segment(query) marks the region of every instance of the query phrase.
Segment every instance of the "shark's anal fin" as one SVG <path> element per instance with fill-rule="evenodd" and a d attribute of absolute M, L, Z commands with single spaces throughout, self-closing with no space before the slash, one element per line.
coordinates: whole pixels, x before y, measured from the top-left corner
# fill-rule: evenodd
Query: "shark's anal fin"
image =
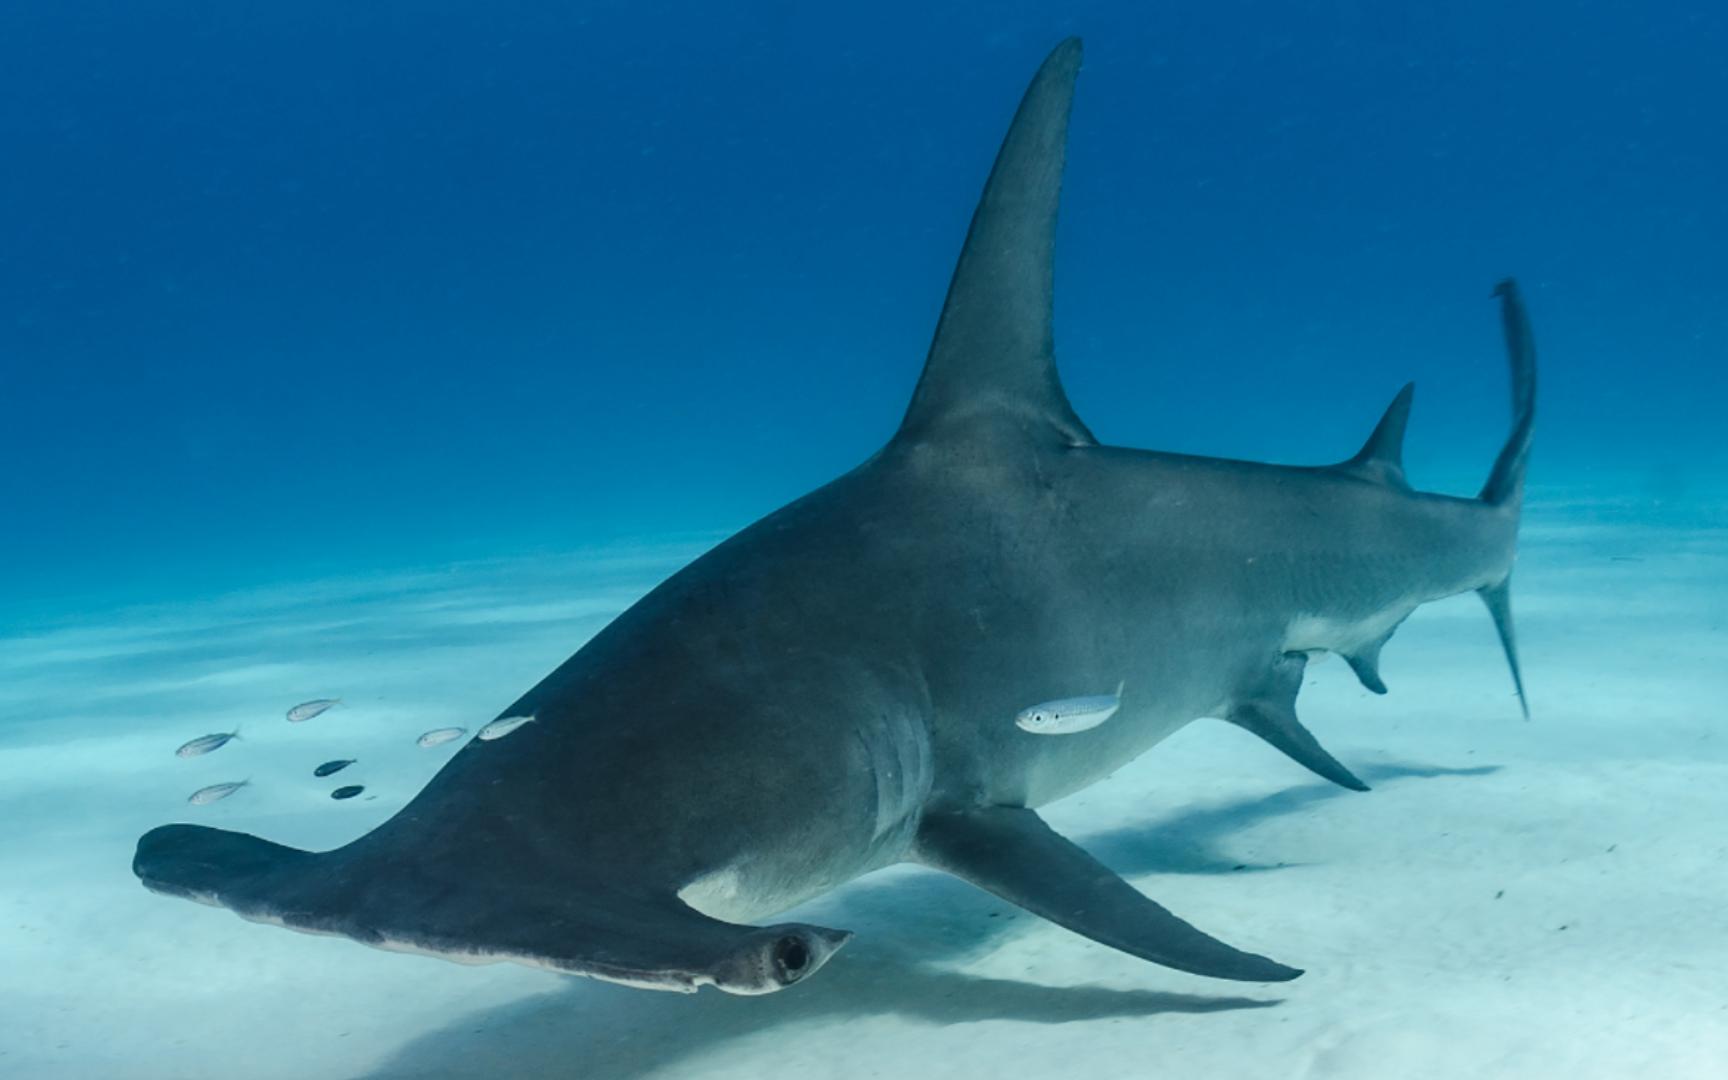
<path fill-rule="evenodd" d="M 1386 694 L 1388 690 L 1379 673 L 1380 652 L 1402 623 L 1401 619 L 1397 624 L 1377 638 L 1355 648 L 1339 652 L 1365 688 L 1376 694 Z"/>
<path fill-rule="evenodd" d="M 1353 652 L 1343 654 L 1343 658 L 1357 676 L 1363 687 L 1376 694 L 1383 695 L 1387 693 L 1388 689 L 1379 673 L 1378 667 L 1379 651 L 1379 643 L 1375 643 Z"/>
<path fill-rule="evenodd" d="M 1366 791 L 1370 788 L 1320 745 L 1316 739 L 1300 722 L 1294 710 L 1307 658 L 1300 654 L 1292 653 L 1281 656 L 1264 686 L 1230 706 L 1224 719 L 1258 736 L 1299 764 L 1327 780 L 1351 790 Z"/>
<path fill-rule="evenodd" d="M 1301 971 L 1234 948 L 1208 936 L 1143 895 L 1079 847 L 1053 831 L 1034 811 L 1025 808 L 988 807 L 927 815 L 921 825 L 915 849 L 921 862 L 959 877 L 1007 901 L 1090 939 L 1162 965 L 1203 976 L 1257 982 L 1285 981 L 1301 975 Z"/>

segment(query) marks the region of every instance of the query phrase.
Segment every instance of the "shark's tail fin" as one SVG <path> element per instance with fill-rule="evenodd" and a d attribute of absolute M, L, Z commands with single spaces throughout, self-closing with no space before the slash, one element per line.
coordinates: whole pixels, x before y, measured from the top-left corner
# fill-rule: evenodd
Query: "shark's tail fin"
<path fill-rule="evenodd" d="M 1535 409 L 1536 367 L 1533 337 L 1527 315 L 1515 281 L 1509 277 L 1497 286 L 1493 293 L 1501 300 L 1502 321 L 1511 368 L 1513 427 L 1480 494 L 1481 500 L 1497 505 L 1518 504 L 1522 499 L 1527 461 L 1531 445 Z"/>
<path fill-rule="evenodd" d="M 1536 364 L 1532 331 L 1516 282 L 1508 277 L 1495 288 L 1494 295 L 1500 299 L 1503 328 L 1511 367 L 1513 427 L 1479 496 L 1482 501 L 1516 514 L 1521 511 L 1535 412 Z M 1478 590 L 1492 617 L 1509 664 L 1524 716 L 1530 716 L 1519 665 L 1510 602 L 1510 568 L 1501 580 Z"/>

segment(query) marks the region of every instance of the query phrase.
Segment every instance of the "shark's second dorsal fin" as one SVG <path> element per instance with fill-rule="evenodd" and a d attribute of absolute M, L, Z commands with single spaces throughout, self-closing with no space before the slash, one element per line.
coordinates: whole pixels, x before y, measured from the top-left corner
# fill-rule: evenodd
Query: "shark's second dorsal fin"
<path fill-rule="evenodd" d="M 922 374 L 896 439 L 960 437 L 980 420 L 1004 420 L 1015 429 L 1035 432 L 1072 445 L 1088 445 L 1096 441 L 1071 409 L 1055 370 L 1052 327 L 1053 251 L 1068 118 L 1081 56 L 1080 39 L 1070 38 L 1056 47 L 1035 75 L 1009 128 L 973 217 Z"/>
<path fill-rule="evenodd" d="M 1404 386 L 1389 405 L 1379 422 L 1359 452 L 1349 460 L 1336 467 L 1340 470 L 1361 478 L 1401 488 L 1408 488 L 1402 461 L 1402 451 L 1415 385 L 1411 383 Z"/>

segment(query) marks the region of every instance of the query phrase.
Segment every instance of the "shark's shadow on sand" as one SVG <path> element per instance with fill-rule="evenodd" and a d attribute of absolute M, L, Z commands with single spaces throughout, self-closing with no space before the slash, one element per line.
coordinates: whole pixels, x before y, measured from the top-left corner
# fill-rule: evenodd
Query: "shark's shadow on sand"
<path fill-rule="evenodd" d="M 650 994 L 584 979 L 497 1008 L 469 1013 L 408 1043 L 364 1078 L 483 1075 L 503 1071 L 522 1076 L 631 1077 L 696 1057 L 716 1045 L 821 1018 L 897 1015 L 931 1025 L 1003 1020 L 1048 1023 L 1276 1007 L 1283 999 L 1037 984 L 1035 969 L 1011 980 L 966 974 L 948 967 L 984 954 L 1038 920 L 956 880 L 932 872 L 857 883 L 829 903 L 837 921 L 860 932 L 857 941 L 824 975 L 788 993 L 746 998 L 720 993 Z M 1081 838 L 1085 847 L 1125 876 L 1273 871 L 1283 866 L 1247 863 L 1227 852 L 1227 840 L 1235 834 L 1346 794 L 1335 785 L 1309 784 L 1250 799 L 1203 806 Z M 1380 782 L 1491 775 L 1499 766 L 1451 767 L 1388 763 L 1361 769 L 1364 778 Z M 1074 938 L 1075 949 L 1099 948 Z"/>

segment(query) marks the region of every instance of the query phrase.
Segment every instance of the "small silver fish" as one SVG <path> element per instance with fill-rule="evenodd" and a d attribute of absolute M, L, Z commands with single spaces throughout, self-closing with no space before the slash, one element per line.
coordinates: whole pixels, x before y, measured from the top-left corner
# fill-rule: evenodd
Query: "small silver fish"
<path fill-rule="evenodd" d="M 191 805 L 206 805 L 226 798 L 243 787 L 248 785 L 251 781 L 247 781 L 220 783 L 202 788 L 194 792 L 187 800 Z"/>
<path fill-rule="evenodd" d="M 1083 696 L 1056 700 L 1040 704 L 1021 711 L 1015 718 L 1016 726 L 1033 734 L 1056 735 L 1082 732 L 1100 726 L 1118 711 L 1124 683 L 1119 684 L 1114 694 Z"/>
<path fill-rule="evenodd" d="M 342 699 L 316 699 L 298 704 L 288 710 L 286 714 L 287 721 L 296 723 L 307 721 L 342 703 Z"/>
<path fill-rule="evenodd" d="M 176 750 L 176 756 L 183 758 L 191 758 L 212 752 L 220 748 L 230 741 L 239 737 L 239 728 L 232 732 L 207 734 L 186 742 Z"/>
<path fill-rule="evenodd" d="M 466 729 L 459 727 L 450 727 L 428 731 L 417 738 L 417 745 L 423 748 L 435 747 L 459 738 L 466 734 Z"/>
<path fill-rule="evenodd" d="M 480 740 L 489 741 L 501 738 L 522 726 L 537 719 L 533 714 L 499 718 L 487 724 L 479 730 L 476 737 Z"/>

